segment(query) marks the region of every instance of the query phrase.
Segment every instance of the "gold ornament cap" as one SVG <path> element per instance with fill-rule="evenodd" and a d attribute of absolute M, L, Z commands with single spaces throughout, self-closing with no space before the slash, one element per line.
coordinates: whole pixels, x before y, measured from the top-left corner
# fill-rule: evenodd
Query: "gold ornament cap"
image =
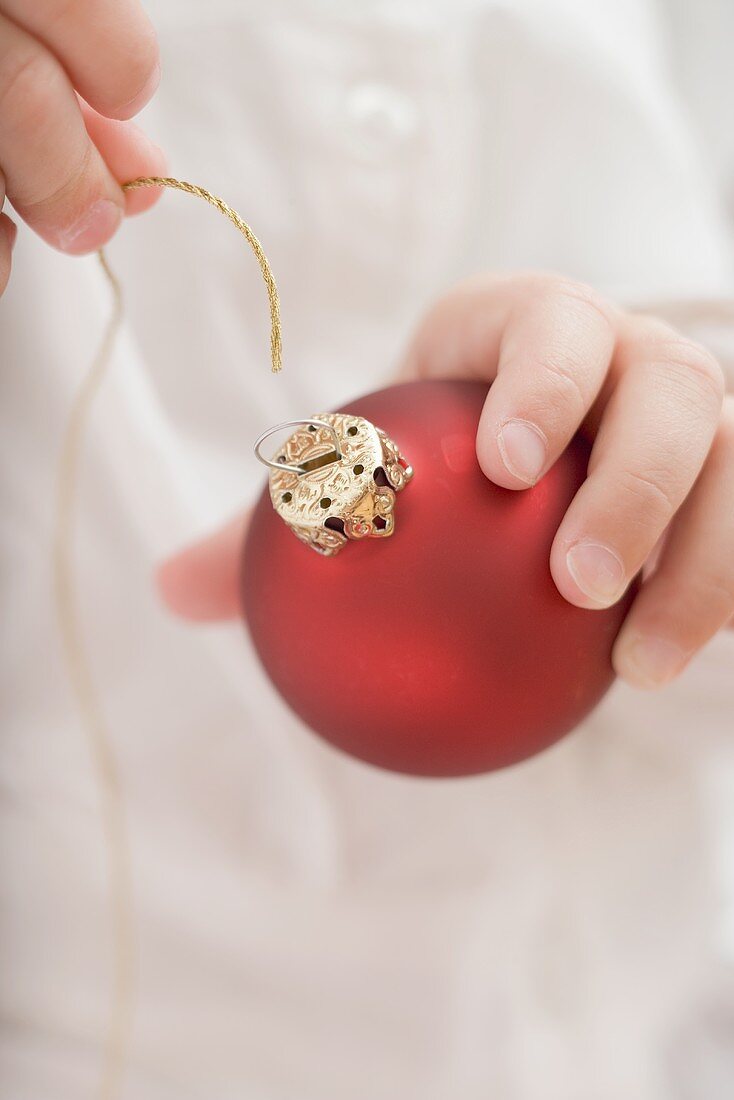
<path fill-rule="evenodd" d="M 319 553 L 333 557 L 349 540 L 390 537 L 395 529 L 395 494 L 402 490 L 413 475 L 413 470 L 390 437 L 365 418 L 350 414 L 329 413 L 316 415 L 310 419 L 279 424 L 263 433 L 255 443 L 255 455 L 270 469 L 269 490 L 274 508 L 296 536 Z M 261 448 L 266 439 L 288 428 L 296 428 L 269 460 L 262 455 Z"/>

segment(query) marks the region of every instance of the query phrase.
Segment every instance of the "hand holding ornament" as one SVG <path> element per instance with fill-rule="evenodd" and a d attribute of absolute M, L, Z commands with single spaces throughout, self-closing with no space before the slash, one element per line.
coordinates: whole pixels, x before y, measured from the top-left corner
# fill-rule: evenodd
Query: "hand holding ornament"
<path fill-rule="evenodd" d="M 626 314 L 588 288 L 555 276 L 484 277 L 459 286 L 434 306 L 417 331 L 400 373 L 403 379 L 465 378 L 491 383 L 476 428 L 476 458 L 486 478 L 507 490 L 525 491 L 545 477 L 578 433 L 592 445 L 588 468 L 559 517 L 546 563 L 558 591 L 568 605 L 597 611 L 617 605 L 622 626 L 612 652 L 616 672 L 640 687 L 655 687 L 674 678 L 698 649 L 731 618 L 734 607 L 734 400 L 724 395 L 723 373 L 710 354 L 657 319 Z M 175 612 L 194 619 L 226 618 L 240 614 L 239 563 L 245 521 L 240 519 L 211 539 L 167 563 L 158 575 L 163 596 Z M 658 561 L 635 595 L 629 585 L 656 552 Z M 405 439 L 385 425 L 387 430 L 418 469 Z M 402 496 L 417 492 L 413 483 Z"/>

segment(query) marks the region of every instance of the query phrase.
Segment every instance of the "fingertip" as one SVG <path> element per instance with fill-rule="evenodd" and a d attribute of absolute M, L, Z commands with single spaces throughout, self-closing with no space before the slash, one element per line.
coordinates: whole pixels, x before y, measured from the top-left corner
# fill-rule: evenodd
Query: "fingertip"
<path fill-rule="evenodd" d="M 242 617 L 240 590 L 240 565 L 246 518 L 238 517 L 221 530 L 165 560 L 155 569 L 155 583 L 162 602 L 172 614 L 187 621 L 199 623 L 225 621 Z"/>
<path fill-rule="evenodd" d="M 614 647 L 612 659 L 614 669 L 618 676 L 631 686 L 643 690 L 657 690 L 667 685 L 679 676 L 690 659 L 690 654 L 684 652 L 678 645 L 663 637 L 641 634 L 635 631 L 624 630 L 620 635 Z"/>
<path fill-rule="evenodd" d="M 555 539 L 551 552 L 550 568 L 554 582 L 562 597 L 575 606 L 589 610 L 604 610 L 614 605 L 622 598 L 628 587 L 627 575 L 623 561 L 615 550 L 587 537 L 576 538 L 569 542 L 562 527 Z"/>
<path fill-rule="evenodd" d="M 15 245 L 17 234 L 17 225 L 9 216 L 4 213 L 0 215 L 0 223 L 7 242 L 8 248 L 12 251 Z"/>
<path fill-rule="evenodd" d="M 241 617 L 241 603 L 237 584 L 231 583 L 231 577 L 203 571 L 198 548 L 194 547 L 160 564 L 154 574 L 156 587 L 162 602 L 169 612 L 176 617 L 192 623 L 204 624 L 225 621 Z"/>
<path fill-rule="evenodd" d="M 419 359 L 411 345 L 405 352 L 399 361 L 393 377 L 394 383 L 399 383 L 416 380 L 420 375 L 419 368 Z"/>
<path fill-rule="evenodd" d="M 126 216 L 133 216 L 143 213 L 155 205 L 162 195 L 164 187 L 146 186 L 125 191 Z M 153 143 L 143 135 L 146 145 L 144 160 L 144 168 L 138 173 L 138 177 L 165 177 L 168 173 L 168 163 L 166 155 L 162 149 Z"/>
<path fill-rule="evenodd" d="M 540 475 L 540 470 L 533 469 L 528 472 L 528 460 L 525 464 L 525 472 L 523 477 L 519 468 L 513 468 L 512 457 L 516 433 L 515 426 L 520 425 L 520 435 L 525 431 L 520 421 L 508 421 L 498 430 L 491 419 L 483 414 L 477 431 L 476 444 L 477 460 L 482 471 L 489 480 L 500 487 L 516 491 L 530 488 L 536 483 Z M 537 451 L 541 448 L 544 462 L 545 446 L 536 434 L 529 445 Z M 535 458 L 531 459 L 539 465 Z"/>
<path fill-rule="evenodd" d="M 189 618 L 185 596 L 185 589 L 182 583 L 179 562 L 179 554 L 160 563 L 154 569 L 154 583 L 159 597 L 164 606 L 174 615 L 178 617 Z"/>
<path fill-rule="evenodd" d="M 574 606 L 584 609 L 598 609 L 599 605 L 590 601 L 575 583 L 569 574 L 564 552 L 557 545 L 557 539 L 551 550 L 550 561 L 550 570 L 552 578 L 557 590 L 564 600 Z"/>
<path fill-rule="evenodd" d="M 153 142 L 141 128 L 132 122 L 113 120 L 100 114 L 80 99 L 80 105 L 88 135 L 98 150 L 112 176 L 120 185 L 141 177 L 166 176 L 168 169 L 166 155 L 160 147 Z M 135 215 L 148 209 L 160 198 L 161 188 L 145 187 L 125 191 L 123 201 L 126 215 Z"/>
<path fill-rule="evenodd" d="M 502 464 L 502 473 L 525 488 L 535 485 L 542 475 L 548 460 L 548 441 L 544 432 L 536 425 L 527 420 L 519 418 L 510 418 L 501 425 L 496 437 L 497 448 Z"/>
<path fill-rule="evenodd" d="M 133 98 L 110 113 L 110 117 L 123 121 L 131 119 L 143 109 L 152 98 L 160 85 L 161 75 L 161 68 L 160 59 L 157 53 L 157 41 L 155 45 L 156 59 L 148 77 L 140 90 Z"/>
<path fill-rule="evenodd" d="M 98 250 L 108 243 L 118 229 L 123 217 L 123 209 L 116 202 L 106 198 L 99 198 L 91 203 L 75 221 L 58 232 L 54 243 L 63 252 L 69 255 L 84 255 Z"/>
<path fill-rule="evenodd" d="M 10 218 L 5 214 L 0 214 L 0 229 L 4 243 L 0 247 L 0 295 L 4 292 L 9 279 L 11 268 L 11 257 L 15 239 L 17 232 L 17 228 Z"/>

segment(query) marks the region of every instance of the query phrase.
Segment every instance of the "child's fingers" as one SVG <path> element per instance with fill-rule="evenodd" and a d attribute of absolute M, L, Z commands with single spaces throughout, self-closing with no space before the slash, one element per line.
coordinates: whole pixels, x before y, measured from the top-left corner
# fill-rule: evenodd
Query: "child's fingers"
<path fill-rule="evenodd" d="M 155 33 L 138 0 L 4 0 L 0 0 L 0 8 L 7 16 L 41 42 L 60 60 L 77 91 L 99 112 L 109 117 L 128 119 L 138 112 L 151 97 L 157 86 L 160 72 L 158 49 Z"/>
<path fill-rule="evenodd" d="M 482 469 L 492 481 L 507 488 L 520 489 L 535 483 L 560 455 L 581 424 L 602 387 L 614 351 L 616 318 L 611 308 L 587 288 L 558 278 L 538 279 L 511 311 L 500 342 L 497 376 L 484 405 L 477 436 L 477 454 Z"/>
<path fill-rule="evenodd" d="M 85 103 L 80 101 L 80 106 L 88 134 L 114 177 L 117 181 L 124 182 L 139 176 L 165 176 L 167 169 L 166 159 L 162 150 L 148 139 L 144 132 L 132 122 L 121 122 L 103 117 Z M 126 214 L 136 214 L 146 210 L 154 204 L 161 194 L 161 188 L 146 187 L 125 192 Z"/>
<path fill-rule="evenodd" d="M 724 388 L 722 371 L 709 353 L 656 321 L 635 322 L 618 342 L 619 381 L 607 405 L 593 449 L 588 476 L 568 510 L 555 539 L 551 555 L 551 569 L 558 589 L 568 601 L 583 607 L 602 607 L 614 604 L 641 567 L 690 490 L 703 465 L 715 433 L 720 414 Z"/>
<path fill-rule="evenodd" d="M 17 232 L 17 228 L 10 218 L 5 214 L 0 214 L 0 297 L 7 286 L 11 268 L 11 257 Z"/>
<path fill-rule="evenodd" d="M 11 268 L 11 256 L 17 232 L 17 227 L 6 214 L 0 213 L 0 297 L 7 286 Z M 0 170 L 0 210 L 1 212 L 5 199 L 5 179 Z"/>
<path fill-rule="evenodd" d="M 54 57 L 25 32 L 0 15 L 0 167 L 5 175 L 8 197 L 22 218 L 49 243 L 74 254 L 90 251 L 103 245 L 116 230 L 124 211 L 124 196 L 86 132 L 76 96 L 63 70 Z"/>
<path fill-rule="evenodd" d="M 675 519 L 657 570 L 645 584 L 635 601 L 615 645 L 614 662 L 617 673 L 638 687 L 658 687 L 674 678 L 698 649 L 725 625 L 734 613 L 734 397 L 725 401 L 724 413 L 712 448 L 700 477 Z"/>
<path fill-rule="evenodd" d="M 243 543 L 249 517 L 248 513 L 238 517 L 214 534 L 175 555 L 160 566 L 157 572 L 157 586 L 164 602 L 173 613 L 185 619 L 200 622 L 222 621 L 241 617 L 240 574 Z"/>
<path fill-rule="evenodd" d="M 602 386 L 614 348 L 616 312 L 589 289 L 554 275 L 525 274 L 511 277 L 482 277 L 459 285 L 432 308 L 414 336 L 400 372 L 400 377 L 464 377 L 493 381 L 477 433 L 477 456 L 486 475 L 498 484 L 517 489 L 529 486 L 553 463 L 578 428 Z"/>

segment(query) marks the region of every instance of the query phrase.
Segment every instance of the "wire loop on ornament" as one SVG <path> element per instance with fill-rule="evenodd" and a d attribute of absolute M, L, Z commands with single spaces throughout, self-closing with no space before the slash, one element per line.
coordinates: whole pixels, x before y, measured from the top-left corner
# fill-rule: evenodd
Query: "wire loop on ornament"
<path fill-rule="evenodd" d="M 276 461 L 270 460 L 263 456 L 260 449 L 262 444 L 269 438 L 283 430 L 303 426 L 317 426 L 328 430 L 334 440 L 334 451 L 333 456 L 327 455 L 319 465 L 324 465 L 340 461 L 342 457 L 339 442 L 339 437 L 334 426 L 326 421 L 318 419 L 297 419 L 283 422 L 268 429 L 261 434 L 254 443 L 254 453 L 258 460 L 265 466 L 277 471 L 285 470 L 301 475 L 313 469 L 312 465 L 298 465 L 286 463 L 284 459 Z"/>
<path fill-rule="evenodd" d="M 100 811 L 108 857 L 113 953 L 109 1013 L 102 1045 L 100 1075 L 96 1096 L 101 1100 L 120 1100 L 133 1022 L 134 995 L 135 947 L 133 876 L 121 778 L 101 699 L 92 675 L 79 607 L 79 595 L 73 557 L 74 526 L 79 494 L 79 479 L 84 441 L 93 405 L 110 364 L 114 343 L 124 315 L 121 286 L 109 266 L 102 250 L 97 254 L 112 295 L 112 310 L 97 352 L 76 393 L 66 425 L 57 471 L 56 513 L 53 552 L 54 581 L 57 612 L 64 655 L 100 793 Z M 283 365 L 278 291 L 263 248 L 247 223 L 219 197 L 196 185 L 168 177 L 142 177 L 122 184 L 122 191 L 145 187 L 169 187 L 200 197 L 225 215 L 245 237 L 255 254 L 267 289 L 271 325 L 270 354 L 272 371 L 277 374 Z"/>

